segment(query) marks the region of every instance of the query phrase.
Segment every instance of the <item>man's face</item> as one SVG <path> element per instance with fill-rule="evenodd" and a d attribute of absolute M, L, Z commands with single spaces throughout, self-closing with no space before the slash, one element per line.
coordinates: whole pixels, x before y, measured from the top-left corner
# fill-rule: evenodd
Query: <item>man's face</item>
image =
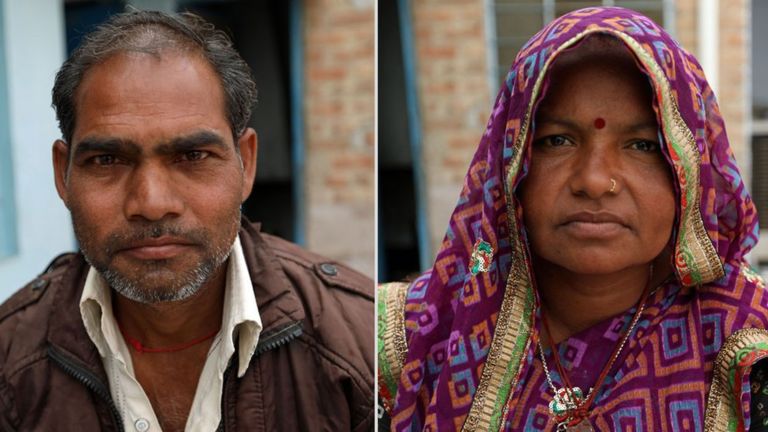
<path fill-rule="evenodd" d="M 217 76 L 206 61 L 194 54 L 166 51 L 156 55 L 137 53 L 116 54 L 87 72 L 76 92 L 77 119 L 70 147 L 58 140 L 53 146 L 54 166 L 58 191 L 71 213 L 76 236 L 87 259 L 119 293 L 133 300 L 145 303 L 180 300 L 191 296 L 216 272 L 227 258 L 239 227 L 241 203 L 250 193 L 255 172 L 256 136 L 250 128 L 235 143 L 225 112 L 224 94 Z"/>

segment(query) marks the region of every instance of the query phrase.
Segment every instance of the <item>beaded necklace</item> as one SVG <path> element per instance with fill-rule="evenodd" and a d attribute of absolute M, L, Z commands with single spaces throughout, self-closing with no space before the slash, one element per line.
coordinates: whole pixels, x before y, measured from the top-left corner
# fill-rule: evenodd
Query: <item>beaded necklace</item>
<path fill-rule="evenodd" d="M 653 273 L 653 266 L 651 266 L 648 282 L 638 303 L 630 325 L 619 344 L 614 349 L 608 361 L 602 370 L 594 386 L 589 391 L 585 398 L 582 389 L 571 384 L 568 375 L 559 358 L 559 353 L 554 344 L 545 314 L 541 314 L 544 333 L 546 334 L 548 344 L 552 349 L 555 366 L 563 382 L 563 387 L 559 389 L 554 385 L 544 354 L 540 337 L 537 342 L 540 356 L 547 381 L 554 394 L 553 399 L 549 405 L 549 411 L 557 423 L 556 431 L 595 431 L 588 419 L 590 408 L 599 390 L 633 332 L 645 307 L 646 302 L 649 296 Z"/>

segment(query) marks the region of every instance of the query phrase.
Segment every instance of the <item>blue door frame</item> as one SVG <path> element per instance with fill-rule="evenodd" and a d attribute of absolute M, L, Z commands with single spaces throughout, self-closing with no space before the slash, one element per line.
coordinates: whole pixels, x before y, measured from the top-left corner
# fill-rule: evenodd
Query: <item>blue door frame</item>
<path fill-rule="evenodd" d="M 406 105 L 407 105 L 409 139 L 412 159 L 415 197 L 417 242 L 419 251 L 419 263 L 422 270 L 429 268 L 432 264 L 432 255 L 430 245 L 430 239 L 427 221 L 427 200 L 422 151 L 422 134 L 417 87 L 417 69 L 414 45 L 413 22 L 410 0 L 398 0 L 398 9 L 399 23 L 401 27 L 401 42 L 403 61 Z"/>
<path fill-rule="evenodd" d="M 14 186 L 14 171 L 11 144 L 9 117 L 7 78 L 6 74 L 5 37 L 0 37 L 0 259 L 15 255 L 18 250 L 18 243 L 16 225 L 16 204 Z M 4 35 L 4 2 L 0 0 L 0 35 Z"/>
<path fill-rule="evenodd" d="M 304 61 L 303 0 L 291 0 L 289 21 L 290 33 L 290 97 L 292 168 L 293 179 L 292 185 L 294 216 L 294 242 L 304 246 L 306 242 L 305 221 L 305 214 L 306 210 L 304 190 L 305 166 L 304 113 L 303 107 L 304 97 Z"/>

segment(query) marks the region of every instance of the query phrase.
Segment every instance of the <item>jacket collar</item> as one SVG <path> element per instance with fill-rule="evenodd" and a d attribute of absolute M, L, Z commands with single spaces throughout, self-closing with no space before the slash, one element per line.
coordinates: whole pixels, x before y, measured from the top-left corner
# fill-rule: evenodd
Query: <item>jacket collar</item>
<path fill-rule="evenodd" d="M 240 236 L 245 258 L 249 271 L 261 317 L 263 328 L 260 340 L 265 341 L 270 335 L 280 331 L 291 325 L 302 322 L 305 317 L 305 311 L 297 294 L 279 262 L 269 246 L 259 232 L 259 224 L 253 224 L 243 218 L 241 225 Z"/>

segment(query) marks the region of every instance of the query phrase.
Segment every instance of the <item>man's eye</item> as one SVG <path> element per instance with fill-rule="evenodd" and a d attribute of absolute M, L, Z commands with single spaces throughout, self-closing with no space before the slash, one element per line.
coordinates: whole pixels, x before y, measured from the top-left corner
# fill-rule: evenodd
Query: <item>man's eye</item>
<path fill-rule="evenodd" d="M 117 163 L 117 158 L 113 155 L 105 154 L 107 155 L 98 155 L 93 157 L 92 160 L 96 165 L 103 166 L 109 166 L 113 165 Z"/>
<path fill-rule="evenodd" d="M 193 162 L 203 160 L 209 156 L 209 152 L 205 151 L 197 150 L 193 150 L 195 151 L 190 151 L 182 154 L 180 160 L 183 161 Z"/>
<path fill-rule="evenodd" d="M 644 152 L 655 152 L 659 151 L 660 147 L 659 143 L 649 140 L 639 140 L 631 143 L 630 146 L 632 148 Z"/>

